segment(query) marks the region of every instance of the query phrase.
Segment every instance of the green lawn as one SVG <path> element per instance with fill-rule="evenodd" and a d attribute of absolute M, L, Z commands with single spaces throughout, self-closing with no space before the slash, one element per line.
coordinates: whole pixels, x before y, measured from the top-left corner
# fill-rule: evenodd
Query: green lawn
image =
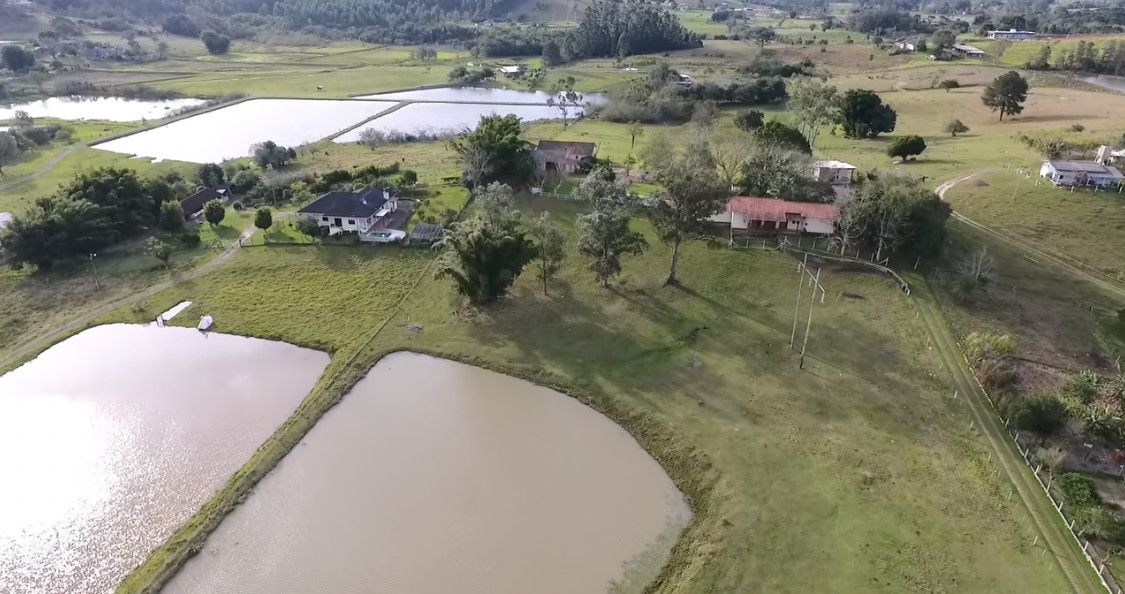
<path fill-rule="evenodd" d="M 8 211 L 19 214 L 31 207 L 37 198 L 52 194 L 63 184 L 68 182 L 81 172 L 107 166 L 132 168 L 145 175 L 154 174 L 167 171 L 179 171 L 189 178 L 194 175 L 198 168 L 197 164 L 169 161 L 154 163 L 148 160 L 131 158 L 126 155 L 85 147 L 78 147 L 63 158 L 52 168 L 41 176 L 23 179 L 10 175 L 10 183 L 0 183 L 0 211 Z"/>
<path fill-rule="evenodd" d="M 210 504 L 126 583 L 126 593 L 159 576 L 215 525 L 209 518 L 224 514 L 383 353 L 404 348 L 445 355 L 540 381 L 574 393 L 627 427 L 660 460 L 691 499 L 696 516 L 660 581 L 659 591 L 848 591 L 893 592 L 955 588 L 962 591 L 1055 592 L 1067 589 L 1058 568 L 1041 557 L 1024 510 L 1007 499 L 1007 490 L 986 458 L 984 443 L 968 431 L 963 401 L 950 400 L 946 376 L 909 299 L 884 279 L 845 271 L 826 270 L 827 300 L 817 311 L 808 364 L 803 372 L 787 347 L 794 295 L 793 260 L 772 252 L 734 250 L 698 242 L 687 245 L 682 259 L 683 288 L 662 286 L 669 254 L 645 221 L 636 223 L 654 245 L 646 255 L 626 261 L 624 278 L 607 291 L 594 282 L 582 259 L 573 256 L 547 298 L 531 274 L 522 275 L 510 297 L 491 307 L 467 309 L 427 267 L 431 252 L 360 247 L 265 247 L 244 249 L 229 266 L 148 299 L 148 313 L 186 298 L 198 303 L 191 311 L 213 315 L 220 330 L 330 348 L 335 354 L 330 369 L 301 409 Z M 570 231 L 578 207 L 570 202 L 536 201 L 524 205 L 531 212 L 547 209 Z M 135 320 L 130 307 L 106 320 Z M 190 325 L 195 314 L 175 321 Z"/>

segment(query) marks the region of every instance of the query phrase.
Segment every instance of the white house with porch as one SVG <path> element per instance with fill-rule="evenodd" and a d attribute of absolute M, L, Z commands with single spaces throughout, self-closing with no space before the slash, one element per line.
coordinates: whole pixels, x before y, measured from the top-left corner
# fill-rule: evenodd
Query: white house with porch
<path fill-rule="evenodd" d="M 298 215 L 303 218 L 317 221 L 319 226 L 328 228 L 330 235 L 353 230 L 361 235 L 381 229 L 385 226 L 390 214 L 398 209 L 398 197 L 389 187 L 352 192 L 333 191 L 321 196 L 298 211 Z"/>
<path fill-rule="evenodd" d="M 1121 183 L 1123 176 L 1115 167 L 1103 163 L 1052 160 L 1043 162 L 1039 176 L 1048 178 L 1054 184 L 1058 186 L 1083 186 L 1104 188 L 1109 187 L 1115 187 Z"/>

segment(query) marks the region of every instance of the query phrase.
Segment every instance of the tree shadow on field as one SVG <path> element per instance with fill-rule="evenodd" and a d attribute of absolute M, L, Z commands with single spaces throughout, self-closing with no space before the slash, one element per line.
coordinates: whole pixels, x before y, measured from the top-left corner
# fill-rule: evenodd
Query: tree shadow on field
<path fill-rule="evenodd" d="M 604 303 L 574 290 L 569 284 L 555 284 L 553 297 L 545 298 L 525 289 L 485 311 L 486 318 L 469 325 L 470 332 L 478 342 L 503 354 L 505 347 L 514 347 L 519 353 L 513 362 L 532 369 L 560 369 L 581 389 L 613 391 L 639 400 L 655 410 L 701 399 L 703 393 L 728 390 L 727 379 L 717 374 L 705 362 L 711 349 L 722 349 L 722 343 L 700 338 L 709 331 L 656 299 L 639 299 L 634 291 L 607 291 Z"/>

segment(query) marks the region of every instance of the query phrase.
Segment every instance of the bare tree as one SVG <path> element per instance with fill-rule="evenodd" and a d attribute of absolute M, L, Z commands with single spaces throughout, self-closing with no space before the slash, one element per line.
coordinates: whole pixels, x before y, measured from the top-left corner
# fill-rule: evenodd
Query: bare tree
<path fill-rule="evenodd" d="M 836 202 L 839 214 L 834 227 L 834 234 L 831 240 L 831 245 L 838 248 L 841 255 L 845 254 L 859 239 L 863 231 L 863 203 L 853 195 L 849 194 L 839 198 Z"/>
<path fill-rule="evenodd" d="M 960 287 L 967 292 L 971 292 L 982 287 L 992 280 L 995 269 L 995 260 L 985 245 L 978 249 L 957 263 L 955 271 L 959 280 Z"/>
<path fill-rule="evenodd" d="M 810 145 L 814 145 L 817 138 L 822 128 L 835 123 L 838 118 L 837 90 L 834 86 L 826 84 L 815 78 L 809 77 L 802 77 L 795 80 L 790 87 L 790 98 L 788 102 L 788 109 L 796 115 L 799 128 L 808 140 Z"/>
<path fill-rule="evenodd" d="M 734 186 L 736 180 L 740 175 L 742 166 L 754 148 L 754 142 L 749 135 L 724 131 L 712 133 L 709 143 L 711 155 L 721 178 L 728 189 Z"/>
<path fill-rule="evenodd" d="M 480 186 L 482 180 L 492 172 L 492 155 L 485 147 L 476 145 L 466 147 L 460 155 L 464 172 L 468 180 L 471 184 L 471 189 L 475 189 Z"/>

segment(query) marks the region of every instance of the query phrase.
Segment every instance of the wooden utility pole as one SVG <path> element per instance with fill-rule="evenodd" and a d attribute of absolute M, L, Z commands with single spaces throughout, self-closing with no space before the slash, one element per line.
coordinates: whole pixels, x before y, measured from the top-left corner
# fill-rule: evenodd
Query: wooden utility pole
<path fill-rule="evenodd" d="M 811 328 L 811 325 L 815 303 L 815 294 L 817 289 L 821 289 L 821 301 L 823 304 L 824 295 L 824 291 L 819 282 L 821 269 L 818 268 L 816 275 L 812 279 L 813 291 L 812 295 L 813 299 L 809 307 L 809 311 L 805 333 L 801 350 L 799 365 L 799 369 L 803 369 L 808 340 Z"/>
<path fill-rule="evenodd" d="M 807 349 L 808 338 L 811 332 L 812 313 L 815 305 L 817 292 L 820 291 L 820 303 L 824 303 L 825 290 L 819 281 L 821 269 L 818 268 L 815 274 L 807 267 L 808 254 L 806 253 L 804 259 L 798 266 L 798 290 L 796 299 L 790 345 L 791 349 L 795 349 L 795 343 L 797 328 L 799 322 L 801 302 L 806 281 L 811 288 L 810 300 L 805 332 L 800 353 L 800 361 L 799 368 L 803 368 L 804 360 Z"/>

